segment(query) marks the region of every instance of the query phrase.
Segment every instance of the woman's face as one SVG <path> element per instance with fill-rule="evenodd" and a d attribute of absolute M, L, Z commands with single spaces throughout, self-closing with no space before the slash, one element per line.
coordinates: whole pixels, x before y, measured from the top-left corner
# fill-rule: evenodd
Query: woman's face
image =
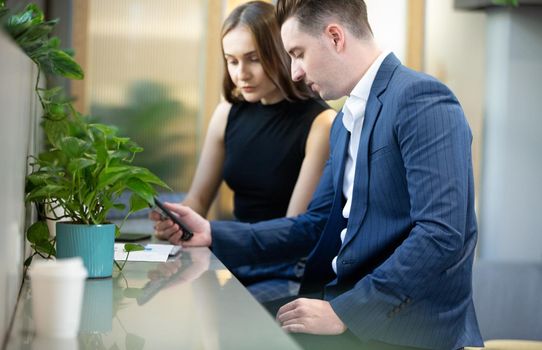
<path fill-rule="evenodd" d="M 244 26 L 238 26 L 226 34 L 222 39 L 222 43 L 229 75 L 234 83 L 241 93 L 244 99 L 248 102 L 256 102 L 260 101 L 264 104 L 271 104 L 279 102 L 284 98 L 279 90 L 267 76 L 260 61 L 251 32 Z"/>

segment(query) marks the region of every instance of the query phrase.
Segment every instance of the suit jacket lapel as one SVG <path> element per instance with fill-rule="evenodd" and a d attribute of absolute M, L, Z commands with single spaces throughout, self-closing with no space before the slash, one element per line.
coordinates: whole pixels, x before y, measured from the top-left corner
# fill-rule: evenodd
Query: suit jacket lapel
<path fill-rule="evenodd" d="M 381 65 L 373 82 L 367 103 L 365 113 L 360 139 L 356 163 L 353 194 L 353 198 L 348 225 L 347 234 L 343 243 L 341 250 L 345 248 L 346 246 L 358 232 L 367 212 L 369 183 L 369 147 L 372 134 L 375 124 L 380 114 L 382 103 L 379 96 L 384 92 L 391 78 L 393 72 L 401 62 L 391 52 L 384 60 Z"/>
<path fill-rule="evenodd" d="M 341 246 L 340 233 L 342 229 L 346 226 L 346 221 L 342 215 L 342 211 L 344 204 L 342 187 L 350 135 L 342 125 L 336 140 L 331 140 L 334 144 L 332 159 L 333 173 L 333 182 L 335 193 L 331 212 L 323 232 L 316 246 L 308 257 L 300 289 L 300 294 L 306 294 L 320 291 L 321 287 L 335 278 L 335 274 L 331 265 L 332 260 L 337 254 Z M 342 118 L 342 113 L 339 113 L 336 118 Z"/>
<path fill-rule="evenodd" d="M 341 128 L 336 140 L 332 141 L 335 144 L 332 157 L 333 161 L 332 165 L 333 169 L 335 169 L 338 171 L 333 171 L 333 184 L 336 191 L 335 195 L 337 196 L 337 193 L 342 196 L 342 184 L 344 176 L 344 170 L 346 162 L 347 157 L 347 153 L 350 137 L 350 135 L 342 123 L 343 114 L 341 110 L 335 118 L 340 118 Z"/>

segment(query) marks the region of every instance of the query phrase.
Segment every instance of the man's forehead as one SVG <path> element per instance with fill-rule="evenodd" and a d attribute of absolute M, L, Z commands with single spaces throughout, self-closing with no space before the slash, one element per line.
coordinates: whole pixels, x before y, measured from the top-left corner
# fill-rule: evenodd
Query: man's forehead
<path fill-rule="evenodd" d="M 297 46 L 301 32 L 299 29 L 299 23 L 297 19 L 293 17 L 289 17 L 283 24 L 281 28 L 281 35 L 283 42 L 284 47 L 285 46 L 286 50 L 290 50 L 293 46 Z"/>

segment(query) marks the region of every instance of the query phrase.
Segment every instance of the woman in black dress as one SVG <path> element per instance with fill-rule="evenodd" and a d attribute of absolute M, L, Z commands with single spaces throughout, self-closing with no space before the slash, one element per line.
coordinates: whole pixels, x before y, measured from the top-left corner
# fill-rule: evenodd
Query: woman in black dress
<path fill-rule="evenodd" d="M 293 83 L 289 76 L 290 59 L 282 46 L 278 24 L 275 18 L 274 5 L 259 1 L 253 1 L 237 7 L 224 22 L 222 30 L 222 49 L 224 56 L 223 102 L 218 105 L 211 118 L 201 155 L 191 187 L 183 203 L 205 217 L 224 179 L 234 194 L 234 219 L 246 222 L 254 222 L 286 216 L 295 216 L 305 212 L 321 175 L 329 152 L 329 131 L 335 112 L 324 102 L 313 95 L 304 82 Z M 232 270 L 236 275 L 260 301 L 297 293 L 298 276 L 302 274 L 298 262 L 286 262 L 282 264 L 239 268 Z M 176 232 L 178 228 L 169 221 L 163 222 L 157 221 L 155 227 L 157 237 L 178 243 Z M 159 215 L 151 214 L 152 219 L 159 220 Z"/>

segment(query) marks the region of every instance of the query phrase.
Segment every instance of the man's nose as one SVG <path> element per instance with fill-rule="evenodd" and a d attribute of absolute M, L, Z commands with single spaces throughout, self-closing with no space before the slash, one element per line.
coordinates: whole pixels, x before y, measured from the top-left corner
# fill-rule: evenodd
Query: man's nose
<path fill-rule="evenodd" d="M 292 80 L 296 82 L 299 81 L 300 81 L 304 78 L 305 74 L 305 73 L 299 64 L 292 62 L 291 66 L 291 70 Z"/>

